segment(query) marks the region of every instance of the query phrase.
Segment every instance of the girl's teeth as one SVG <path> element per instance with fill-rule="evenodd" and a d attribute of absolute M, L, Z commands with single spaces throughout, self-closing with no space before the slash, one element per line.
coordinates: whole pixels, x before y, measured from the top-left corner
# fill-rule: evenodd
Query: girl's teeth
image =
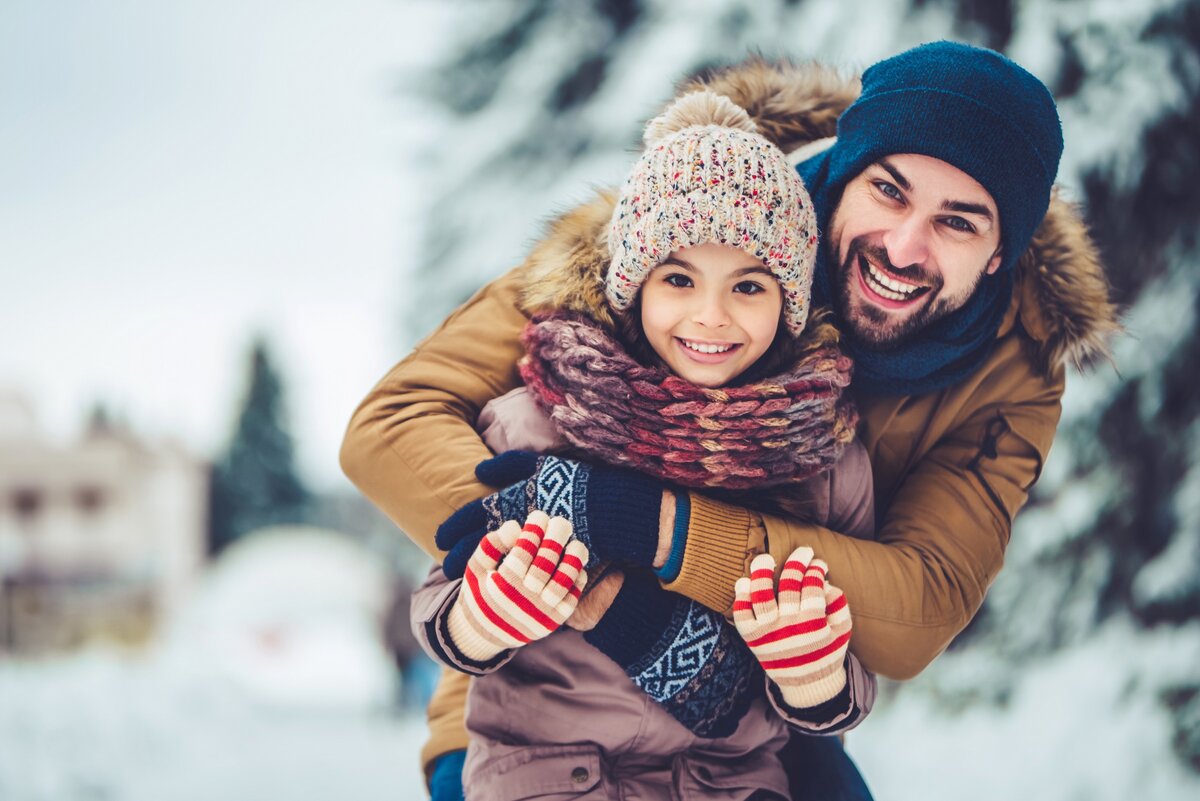
<path fill-rule="evenodd" d="M 721 353 L 729 350 L 733 346 L 728 344 L 722 345 L 713 345 L 689 342 L 685 340 L 681 340 L 685 347 L 696 351 L 702 353 L 708 354 Z"/>

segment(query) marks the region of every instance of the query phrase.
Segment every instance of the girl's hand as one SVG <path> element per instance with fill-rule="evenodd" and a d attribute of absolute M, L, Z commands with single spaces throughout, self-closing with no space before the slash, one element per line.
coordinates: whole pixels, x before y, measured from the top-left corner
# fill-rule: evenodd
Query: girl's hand
<path fill-rule="evenodd" d="M 774 578 L 775 560 L 768 554 L 760 554 L 751 562 L 751 576 L 738 579 L 735 585 L 734 620 L 737 629 L 770 678 L 779 688 L 785 702 L 794 708 L 812 707 L 836 697 L 846 684 L 845 662 L 851 630 L 849 609 L 843 591 L 825 582 L 827 565 L 815 557 L 811 548 L 801 546 L 790 555 L 782 570 L 776 594 Z"/>
<path fill-rule="evenodd" d="M 468 562 L 462 586 L 447 619 L 450 638 L 463 655 L 475 661 L 487 661 L 503 652 L 542 638 L 553 632 L 573 613 L 587 578 L 584 568 L 589 553 L 582 542 L 572 539 L 572 524 L 562 517 L 550 518 L 542 512 L 536 511 L 529 514 L 523 527 L 511 519 L 482 539 Z"/>

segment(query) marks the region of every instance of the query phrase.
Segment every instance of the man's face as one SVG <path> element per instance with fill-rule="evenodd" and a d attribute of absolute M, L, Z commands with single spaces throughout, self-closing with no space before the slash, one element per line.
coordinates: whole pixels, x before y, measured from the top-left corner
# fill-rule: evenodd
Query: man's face
<path fill-rule="evenodd" d="M 902 343 L 926 326 L 964 306 L 984 276 L 995 272 L 1000 263 L 1000 222 L 996 202 L 980 184 L 964 172 L 939 159 L 915 154 L 894 154 L 871 165 L 847 184 L 830 224 L 829 256 L 836 259 L 839 311 L 851 334 L 868 346 L 884 348 Z"/>

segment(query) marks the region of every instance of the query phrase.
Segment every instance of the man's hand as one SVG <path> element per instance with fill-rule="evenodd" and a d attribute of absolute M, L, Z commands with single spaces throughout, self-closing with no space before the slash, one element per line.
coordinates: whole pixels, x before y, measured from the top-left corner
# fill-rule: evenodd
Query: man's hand
<path fill-rule="evenodd" d="M 503 652 L 542 638 L 557 630 L 574 611 L 587 578 L 583 565 L 589 556 L 583 543 L 571 538 L 572 525 L 563 518 L 548 519 L 542 512 L 533 512 L 522 527 L 512 520 L 482 539 L 469 561 L 461 590 L 449 612 L 447 622 L 450 638 L 461 653 L 470 659 L 484 662 Z"/>
<path fill-rule="evenodd" d="M 751 562 L 751 576 L 738 579 L 735 586 L 734 619 L 736 627 L 768 675 L 779 688 L 785 702 L 796 709 L 812 707 L 836 697 L 846 684 L 845 662 L 851 630 L 849 609 L 842 591 L 825 581 L 827 567 L 823 561 L 813 557 L 812 548 L 800 547 L 789 556 L 781 573 L 776 596 L 774 580 L 775 560 L 768 554 L 760 554 Z"/>
<path fill-rule="evenodd" d="M 497 530 L 505 521 L 522 519 L 535 509 L 571 521 L 575 537 L 588 547 L 594 558 L 648 567 L 653 565 L 659 546 L 660 512 L 664 487 L 660 482 L 632 470 L 602 466 L 593 466 L 572 460 L 512 450 L 480 463 L 475 470 L 479 481 L 505 489 L 460 508 L 439 527 L 435 539 L 438 548 L 448 552 L 442 567 L 448 578 L 462 577 L 471 554 L 487 532 Z"/>
<path fill-rule="evenodd" d="M 613 604 L 624 583 L 624 573 L 620 568 L 610 567 L 606 570 L 601 566 L 600 573 L 590 585 L 587 592 L 583 594 L 575 611 L 566 624 L 577 631 L 585 632 L 595 628 Z"/>

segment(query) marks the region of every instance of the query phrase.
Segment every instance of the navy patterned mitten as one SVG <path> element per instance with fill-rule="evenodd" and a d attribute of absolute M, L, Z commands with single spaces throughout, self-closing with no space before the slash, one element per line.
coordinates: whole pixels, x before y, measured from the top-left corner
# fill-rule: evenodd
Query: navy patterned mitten
<path fill-rule="evenodd" d="M 763 687 L 761 667 L 734 628 L 723 617 L 688 598 L 664 590 L 654 575 L 646 570 L 626 570 L 621 591 L 596 627 L 584 633 L 584 639 L 621 666 L 632 681 L 690 731 L 702 737 L 714 738 L 732 735 L 755 693 Z"/>
<path fill-rule="evenodd" d="M 656 555 L 663 483 L 631 470 L 600 465 L 594 466 L 573 460 L 521 451 L 510 451 L 478 464 L 475 475 L 484 483 L 505 488 L 456 511 L 439 528 L 434 539 L 439 548 L 448 552 L 442 568 L 450 579 L 462 576 L 471 554 L 484 535 L 509 519 L 523 521 L 531 511 L 537 510 L 572 521 L 575 537 L 587 546 L 593 559 L 650 567 Z"/>

